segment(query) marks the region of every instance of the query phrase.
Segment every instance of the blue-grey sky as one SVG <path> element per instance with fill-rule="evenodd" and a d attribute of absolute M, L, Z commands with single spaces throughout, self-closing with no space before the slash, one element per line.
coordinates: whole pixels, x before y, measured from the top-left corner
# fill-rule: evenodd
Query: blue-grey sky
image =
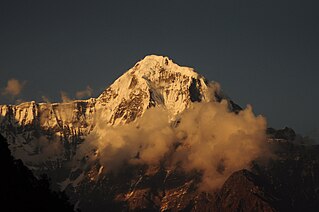
<path fill-rule="evenodd" d="M 85 89 L 88 85 L 93 89 L 95 97 L 125 71 L 146 55 L 155 54 L 169 56 L 178 64 L 193 67 L 208 79 L 220 82 L 224 91 L 236 102 L 241 105 L 252 104 L 256 114 L 262 114 L 267 118 L 269 125 L 278 128 L 289 126 L 304 134 L 319 127 L 319 82 L 319 2 L 314 0 L 212 0 L 208 1 L 170 0 L 110 0 L 104 1 L 32 0 L 0 0 L 0 88 L 4 89 L 9 79 L 15 78 L 25 83 L 20 94 L 13 98 L 8 95 L 0 95 L 0 104 L 13 103 L 18 99 L 42 101 L 42 96 L 46 96 L 52 101 L 60 101 L 60 91 L 67 92 L 70 98 L 74 98 L 77 91 Z"/>

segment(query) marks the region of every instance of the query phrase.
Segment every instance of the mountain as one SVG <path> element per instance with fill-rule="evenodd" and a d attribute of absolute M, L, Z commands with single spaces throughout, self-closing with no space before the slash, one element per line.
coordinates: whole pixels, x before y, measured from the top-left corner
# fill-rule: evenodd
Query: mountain
<path fill-rule="evenodd" d="M 0 105 L 0 128 L 2 133 L 8 140 L 12 153 L 15 157 L 23 159 L 28 166 L 33 167 L 29 163 L 31 160 L 33 163 L 38 160 L 36 157 L 42 151 L 49 149 L 45 143 L 49 144 L 53 143 L 57 140 L 63 144 L 63 154 L 55 154 L 51 158 L 51 154 L 45 153 L 47 165 L 53 164 L 66 158 L 70 159 L 75 153 L 77 145 L 83 141 L 83 137 L 87 136 L 93 129 L 95 125 L 95 116 L 102 116 L 106 123 L 104 124 L 111 126 L 121 125 L 132 122 L 143 115 L 148 108 L 155 107 L 161 107 L 166 109 L 169 113 L 172 119 L 177 119 L 180 114 L 194 102 L 199 102 L 220 101 L 225 98 L 229 103 L 230 110 L 237 112 L 242 109 L 226 97 L 220 89 L 218 83 L 213 82 L 209 82 L 202 76 L 197 73 L 191 68 L 179 66 L 166 57 L 152 55 L 146 57 L 137 63 L 129 70 L 120 77 L 111 85 L 97 98 L 92 98 L 88 100 L 77 100 L 65 103 L 46 103 L 26 102 L 19 105 Z M 39 159 L 43 162 L 43 157 Z"/>
<path fill-rule="evenodd" d="M 97 112 L 104 117 L 108 125 L 118 125 L 132 122 L 138 117 L 142 116 L 148 108 L 155 107 L 163 107 L 168 110 L 172 117 L 175 118 L 194 102 L 207 102 L 212 100 L 219 101 L 226 98 L 219 89 L 218 83 L 209 82 L 202 76 L 198 74 L 191 68 L 178 66 L 166 57 L 152 55 L 146 57 L 125 73 L 111 85 L 97 98 L 92 98 L 88 100 L 77 100 L 65 103 L 44 103 L 26 102 L 19 105 L 0 105 L 0 128 L 11 144 L 10 147 L 14 155 L 23 158 L 36 153 L 37 147 L 33 145 L 34 140 L 40 138 L 50 140 L 56 135 L 59 140 L 73 144 L 91 132 L 94 127 L 94 118 Z M 231 109 L 237 111 L 241 108 L 229 100 Z M 73 150 L 67 154 L 74 154 Z"/>
<path fill-rule="evenodd" d="M 79 172 L 79 166 L 65 168 L 73 160 L 81 144 L 96 126 L 97 119 L 105 121 L 105 126 L 116 126 L 128 124 L 140 117 L 150 108 L 162 108 L 167 111 L 172 123 L 178 123 L 180 114 L 196 102 L 207 102 L 214 101 L 219 102 L 223 99 L 229 102 L 228 108 L 236 113 L 242 109 L 225 96 L 220 89 L 218 83 L 210 82 L 190 68 L 186 67 L 180 67 L 167 57 L 150 55 L 137 63 L 120 77 L 103 92 L 99 97 L 86 100 L 78 100 L 61 103 L 47 103 L 25 102 L 18 105 L 0 105 L 0 126 L 1 134 L 7 138 L 10 149 L 15 158 L 21 159 L 37 175 L 44 173 L 49 174 L 56 184 L 55 188 L 59 188 L 58 182 L 64 190 L 69 183 L 75 186 L 82 181 L 83 170 Z"/>
<path fill-rule="evenodd" d="M 138 62 L 108 87 L 96 98 L 59 103 L 45 103 L 27 102 L 17 105 L 0 105 L 0 132 L 6 138 L 13 156 L 21 160 L 37 176 L 47 174 L 52 181 L 52 189 L 64 190 L 75 205 L 75 209 L 86 211 L 258 211 L 310 210 L 319 208 L 317 204 L 319 197 L 316 191 L 319 186 L 319 174 L 316 170 L 319 163 L 317 146 L 301 146 L 293 143 L 296 136 L 295 132 L 289 128 L 278 130 L 271 128 L 266 129 L 266 122 L 263 117 L 254 115 L 250 106 L 244 109 L 236 104 L 224 94 L 217 82 L 210 82 L 191 68 L 179 66 L 167 57 L 151 55 Z M 287 176 L 293 176 L 293 179 L 286 180 Z"/>

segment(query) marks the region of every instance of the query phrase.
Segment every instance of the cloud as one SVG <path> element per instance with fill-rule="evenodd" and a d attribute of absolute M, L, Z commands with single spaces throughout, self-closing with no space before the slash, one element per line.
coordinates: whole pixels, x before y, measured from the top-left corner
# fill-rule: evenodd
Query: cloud
<path fill-rule="evenodd" d="M 91 97 L 93 93 L 93 89 L 89 86 L 87 86 L 85 90 L 80 91 L 76 92 L 76 98 L 82 99 L 83 98 L 87 97 Z"/>
<path fill-rule="evenodd" d="M 14 97 L 19 95 L 22 91 L 22 90 L 26 83 L 25 81 L 23 82 L 22 82 L 18 80 L 13 78 L 13 79 L 8 80 L 7 85 L 4 89 L 2 93 L 2 95 L 6 95 Z"/>
<path fill-rule="evenodd" d="M 183 142 L 177 149 L 175 155 L 175 161 L 181 163 L 183 168 L 189 171 L 194 169 L 203 171 L 202 185 L 201 188 L 203 190 L 216 188 L 222 185 L 225 180 L 235 171 L 245 168 L 249 168 L 251 161 L 262 155 L 269 154 L 266 151 L 265 142 L 266 120 L 261 116 L 255 116 L 252 111 L 252 107 L 249 106 L 237 115 L 228 111 L 228 105 L 226 101 L 222 101 L 220 104 L 215 102 L 198 104 L 185 112 L 182 116 L 181 123 L 176 129 L 177 132 L 184 136 L 179 139 Z"/>
<path fill-rule="evenodd" d="M 195 170 L 202 172 L 202 181 L 199 189 L 206 191 L 211 191 L 221 186 L 226 179 L 235 171 L 245 168 L 249 168 L 251 162 L 257 158 L 267 154 L 267 148 L 264 146 L 265 142 L 266 120 L 261 116 L 255 116 L 250 105 L 238 114 L 230 112 L 228 102 L 224 100 L 220 103 L 215 102 L 203 103 L 196 103 L 180 115 L 177 126 L 169 122 L 170 118 L 168 112 L 163 108 L 151 108 L 139 119 L 136 122 L 116 127 L 106 126 L 106 121 L 101 114 L 97 110 L 96 126 L 80 147 L 80 152 L 84 154 L 95 149 L 99 156 L 99 161 L 104 167 L 106 171 L 115 172 L 127 163 L 134 165 L 135 164 L 157 165 L 165 159 L 168 169 L 174 169 L 174 167 L 181 166 L 186 173 Z"/>

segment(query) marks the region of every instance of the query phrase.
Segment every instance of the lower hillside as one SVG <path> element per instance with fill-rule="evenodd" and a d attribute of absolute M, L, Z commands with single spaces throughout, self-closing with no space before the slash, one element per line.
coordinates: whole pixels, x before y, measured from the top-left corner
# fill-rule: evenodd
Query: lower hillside
<path fill-rule="evenodd" d="M 1 169 L 0 182 L 0 188 L 1 212 L 4 208 L 7 211 L 73 211 L 73 206 L 68 201 L 68 199 L 63 192 L 54 192 L 50 190 L 50 184 L 48 179 L 45 174 L 38 180 L 27 167 L 23 164 L 21 160 L 15 160 L 11 155 L 8 145 L 3 137 L 0 134 L 0 165 Z"/>

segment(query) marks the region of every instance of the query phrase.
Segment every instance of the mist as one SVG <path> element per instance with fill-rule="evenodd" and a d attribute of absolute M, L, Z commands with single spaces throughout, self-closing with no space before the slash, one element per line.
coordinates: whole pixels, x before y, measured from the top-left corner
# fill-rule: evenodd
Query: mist
<path fill-rule="evenodd" d="M 266 119 L 261 116 L 254 116 L 251 105 L 237 114 L 230 111 L 227 99 L 221 102 L 194 103 L 179 116 L 173 120 L 167 111 L 162 107 L 157 107 L 148 109 L 141 118 L 132 123 L 118 126 L 107 126 L 107 120 L 97 111 L 95 127 L 86 140 L 80 147 L 79 154 L 85 154 L 94 149 L 97 153 L 100 164 L 104 166 L 104 171 L 109 172 L 116 172 L 123 167 L 124 164 L 143 164 L 151 166 L 160 164 L 164 159 L 168 169 L 173 169 L 179 166 L 186 172 L 197 170 L 202 173 L 202 180 L 199 189 L 203 191 L 211 191 L 220 187 L 227 178 L 235 171 L 245 168 L 249 168 L 250 163 L 257 158 L 267 154 L 267 150 L 265 146 Z"/>

